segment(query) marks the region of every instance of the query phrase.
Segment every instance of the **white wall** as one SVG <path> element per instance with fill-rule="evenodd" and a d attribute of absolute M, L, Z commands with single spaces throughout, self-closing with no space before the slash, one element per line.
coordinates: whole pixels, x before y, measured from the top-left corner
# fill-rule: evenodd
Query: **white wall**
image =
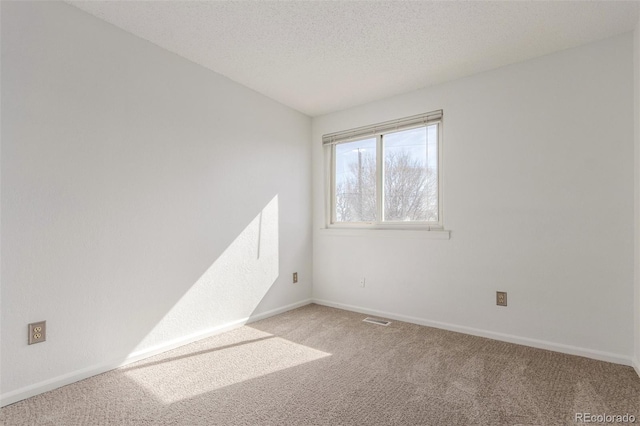
<path fill-rule="evenodd" d="M 629 364 L 633 355 L 634 179 L 632 33 L 604 41 L 317 118 L 312 123 L 314 198 L 313 297 L 321 302 L 447 328 Z M 443 142 L 444 225 L 452 232 L 449 240 L 428 239 L 398 232 L 391 237 L 364 230 L 357 236 L 322 230 L 325 224 L 322 134 L 430 111 L 444 109 Z M 495 291 L 508 291 L 508 308 L 495 306 Z M 359 288 L 359 277 L 366 277 L 366 288 Z"/>
<path fill-rule="evenodd" d="M 635 174 L 634 178 L 635 186 L 635 206 L 634 210 L 635 236 L 634 240 L 635 252 L 634 262 L 635 264 L 635 303 L 634 307 L 635 341 L 635 349 L 634 366 L 639 376 L 640 374 L 640 19 L 634 33 L 634 73 L 635 81 L 634 100 L 635 146 Z"/>
<path fill-rule="evenodd" d="M 54 2 L 2 2 L 2 113 L 1 214 L 2 222 L 1 391 L 3 404 L 117 365 L 132 354 L 141 356 L 246 320 L 248 316 L 276 312 L 308 301 L 311 295 L 310 118 L 65 4 Z M 27 323 L 46 319 L 49 333 L 46 343 L 27 346 Z M 300 283 L 291 284 L 291 272 L 298 271 Z"/>

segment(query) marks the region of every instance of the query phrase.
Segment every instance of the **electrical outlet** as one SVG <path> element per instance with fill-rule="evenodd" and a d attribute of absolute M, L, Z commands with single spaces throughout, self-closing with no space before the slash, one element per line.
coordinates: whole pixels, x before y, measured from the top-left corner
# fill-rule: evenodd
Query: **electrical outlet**
<path fill-rule="evenodd" d="M 295 272 L 293 274 L 293 283 L 297 283 L 298 281 L 298 274 L 299 273 Z"/>
<path fill-rule="evenodd" d="M 365 287 L 365 277 L 362 277 L 359 282 L 360 287 Z"/>
<path fill-rule="evenodd" d="M 46 321 L 41 321 L 34 323 L 28 324 L 28 343 L 29 345 L 46 341 Z"/>
<path fill-rule="evenodd" d="M 497 293 L 496 291 L 496 304 L 499 306 L 507 306 L 507 292 L 502 292 L 498 291 Z"/>

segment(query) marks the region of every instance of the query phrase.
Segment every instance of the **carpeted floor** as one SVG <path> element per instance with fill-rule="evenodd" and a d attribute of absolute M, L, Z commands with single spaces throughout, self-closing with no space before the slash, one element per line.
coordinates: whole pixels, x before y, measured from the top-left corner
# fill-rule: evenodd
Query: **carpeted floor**
<path fill-rule="evenodd" d="M 575 413 L 635 415 L 640 423 L 640 378 L 628 367 L 395 321 L 387 327 L 362 322 L 366 315 L 316 305 L 309 305 L 163 354 L 5 407 L 0 412 L 0 420 L 6 425 L 410 425 L 552 425 L 575 424 Z"/>

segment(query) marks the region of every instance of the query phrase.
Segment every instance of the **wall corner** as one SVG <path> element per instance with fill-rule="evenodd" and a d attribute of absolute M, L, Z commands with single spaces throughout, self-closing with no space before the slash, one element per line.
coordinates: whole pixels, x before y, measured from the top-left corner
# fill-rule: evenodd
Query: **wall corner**
<path fill-rule="evenodd" d="M 635 27 L 634 36 L 633 63 L 634 65 L 634 367 L 640 377 L 640 266 L 640 17 Z"/>

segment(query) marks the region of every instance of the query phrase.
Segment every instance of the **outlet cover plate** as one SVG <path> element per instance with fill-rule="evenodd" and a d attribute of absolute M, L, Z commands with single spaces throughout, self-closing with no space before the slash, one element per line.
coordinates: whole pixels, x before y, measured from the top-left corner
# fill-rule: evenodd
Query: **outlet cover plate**
<path fill-rule="evenodd" d="M 499 306 L 507 306 L 507 292 L 503 292 L 497 291 L 496 294 L 496 304 Z"/>
<path fill-rule="evenodd" d="M 46 341 L 46 321 L 41 321 L 37 322 L 28 324 L 28 343 L 29 345 Z"/>

